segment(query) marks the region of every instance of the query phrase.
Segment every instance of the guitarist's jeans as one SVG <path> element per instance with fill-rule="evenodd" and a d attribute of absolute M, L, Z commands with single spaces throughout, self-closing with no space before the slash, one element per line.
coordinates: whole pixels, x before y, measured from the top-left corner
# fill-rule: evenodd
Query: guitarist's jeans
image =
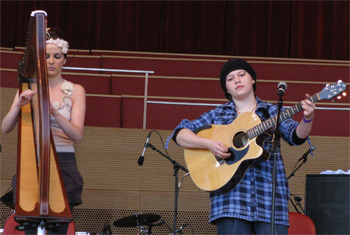
<path fill-rule="evenodd" d="M 222 235 L 227 234 L 233 235 L 234 234 L 254 234 L 266 234 L 270 234 L 271 226 L 269 223 L 261 222 L 250 222 L 245 220 L 232 218 L 221 218 L 214 221 L 216 222 L 218 234 Z M 288 227 L 283 225 L 276 224 L 275 227 L 275 234 L 288 234 Z"/>

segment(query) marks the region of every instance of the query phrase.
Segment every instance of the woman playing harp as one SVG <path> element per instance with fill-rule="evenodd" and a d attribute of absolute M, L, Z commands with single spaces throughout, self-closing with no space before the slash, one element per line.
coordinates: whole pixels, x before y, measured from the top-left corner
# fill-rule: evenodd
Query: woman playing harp
<path fill-rule="evenodd" d="M 52 28 L 47 31 L 46 52 L 46 58 L 49 84 L 50 106 L 50 115 L 51 129 L 63 180 L 70 208 L 72 212 L 73 207 L 82 203 L 81 198 L 83 184 L 83 180 L 77 169 L 73 143 L 78 142 L 82 139 L 86 105 L 85 92 L 84 88 L 80 85 L 71 83 L 62 77 L 62 68 L 65 63 L 68 50 L 68 44 L 62 32 L 57 28 Z M 18 116 L 22 107 L 32 100 L 36 93 L 29 89 L 22 92 L 21 94 L 17 93 L 9 112 L 2 121 L 2 129 L 3 133 L 8 133 L 13 130 L 17 122 Z M 60 234 L 64 233 L 68 226 L 61 226 Z M 15 184 L 16 180 L 13 180 L 13 189 L 16 189 Z"/>

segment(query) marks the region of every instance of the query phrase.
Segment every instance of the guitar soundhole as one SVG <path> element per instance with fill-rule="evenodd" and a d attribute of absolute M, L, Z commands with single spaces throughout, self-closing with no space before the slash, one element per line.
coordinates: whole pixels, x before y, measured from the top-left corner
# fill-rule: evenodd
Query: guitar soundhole
<path fill-rule="evenodd" d="M 238 132 L 234 135 L 233 140 L 233 146 L 235 146 L 237 148 L 241 148 L 247 145 L 248 141 L 248 137 L 246 133 L 244 132 Z"/>

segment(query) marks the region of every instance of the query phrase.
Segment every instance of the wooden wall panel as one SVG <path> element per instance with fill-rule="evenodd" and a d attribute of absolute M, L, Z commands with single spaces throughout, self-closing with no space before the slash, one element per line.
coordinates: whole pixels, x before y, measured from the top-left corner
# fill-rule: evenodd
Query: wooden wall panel
<path fill-rule="evenodd" d="M 111 77 L 110 75 L 102 74 L 80 73 L 74 73 L 64 72 L 63 75 L 64 79 L 83 86 L 87 94 L 96 94 L 107 95 L 111 95 Z"/>
<path fill-rule="evenodd" d="M 88 126 L 111 127 L 121 127 L 121 121 L 120 117 L 121 109 L 121 96 L 109 96 L 87 95 L 86 100 L 86 108 L 85 125 Z"/>
<path fill-rule="evenodd" d="M 8 69 L 0 68 L 0 86 L 2 87 L 13 88 L 17 88 L 18 90 L 19 84 L 18 74 L 16 69 Z"/>
<path fill-rule="evenodd" d="M 144 95 L 145 87 L 145 76 L 143 75 L 138 75 L 118 74 L 112 74 L 111 81 L 111 93 L 114 95 Z"/>
<path fill-rule="evenodd" d="M 1 68 L 16 69 L 17 71 L 17 65 L 21 60 L 21 58 L 23 54 L 23 52 L 11 51 L 5 50 L 1 50 L 0 53 L 0 58 Z"/>
<path fill-rule="evenodd" d="M 69 51 L 67 56 L 66 63 L 64 66 L 69 67 L 73 67 L 92 68 L 101 68 L 101 57 L 99 56 L 81 55 L 77 55 L 72 52 Z M 96 71 L 89 71 L 89 73 L 95 73 L 99 74 L 102 72 Z M 68 72 L 71 70 L 65 70 Z M 82 72 L 86 72 L 84 71 L 79 71 Z"/>
<path fill-rule="evenodd" d="M 199 59 L 195 60 L 191 59 L 181 59 L 169 57 L 157 58 L 153 57 L 119 56 L 102 56 L 102 67 L 105 68 L 114 69 L 118 68 L 123 69 L 130 69 L 139 70 L 154 71 L 156 76 L 174 76 L 207 77 L 217 77 L 219 72 L 218 68 L 226 61 L 224 60 L 205 60 Z"/>

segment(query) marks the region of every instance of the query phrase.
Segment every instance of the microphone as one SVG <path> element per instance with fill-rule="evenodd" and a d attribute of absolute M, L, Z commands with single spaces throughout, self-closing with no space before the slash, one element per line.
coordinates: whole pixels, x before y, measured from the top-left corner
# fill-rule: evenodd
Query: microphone
<path fill-rule="evenodd" d="M 316 150 L 316 148 L 313 144 L 307 151 L 307 152 L 304 153 L 302 157 L 298 160 L 298 162 L 302 160 L 306 161 L 308 155 L 315 150 Z"/>
<path fill-rule="evenodd" d="M 285 92 L 287 89 L 287 84 L 284 82 L 279 82 L 278 85 L 278 94 L 279 96 L 283 96 Z"/>
<path fill-rule="evenodd" d="M 138 165 L 141 166 L 143 165 L 145 152 L 148 146 L 149 141 L 152 131 L 150 132 L 149 133 L 147 137 L 146 142 L 144 146 L 143 151 L 141 155 L 138 160 Z"/>

